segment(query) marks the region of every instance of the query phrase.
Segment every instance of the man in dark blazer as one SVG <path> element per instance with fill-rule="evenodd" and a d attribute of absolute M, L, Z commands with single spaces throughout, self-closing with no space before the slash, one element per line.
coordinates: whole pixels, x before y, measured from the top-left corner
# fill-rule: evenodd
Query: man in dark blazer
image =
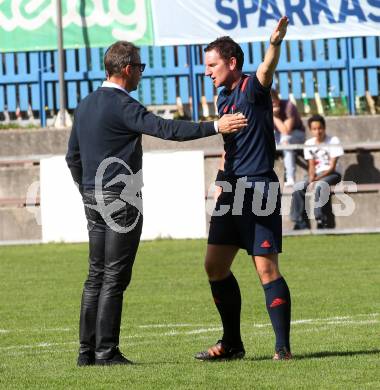
<path fill-rule="evenodd" d="M 118 349 L 123 297 L 123 294 L 131 279 L 132 268 L 139 243 L 142 227 L 141 201 L 142 133 L 168 140 L 184 141 L 238 130 L 246 125 L 246 119 L 241 115 L 225 115 L 216 122 L 197 123 L 174 120 L 165 120 L 147 111 L 145 107 L 130 96 L 129 92 L 136 90 L 145 66 L 141 62 L 138 48 L 129 42 L 119 41 L 112 45 L 105 54 L 104 61 L 107 78 L 103 85 L 80 102 L 75 112 L 73 126 L 69 141 L 66 160 L 74 180 L 78 185 L 84 202 L 89 234 L 89 273 L 83 289 L 80 316 L 80 345 L 77 366 L 98 365 L 131 364 Z"/>

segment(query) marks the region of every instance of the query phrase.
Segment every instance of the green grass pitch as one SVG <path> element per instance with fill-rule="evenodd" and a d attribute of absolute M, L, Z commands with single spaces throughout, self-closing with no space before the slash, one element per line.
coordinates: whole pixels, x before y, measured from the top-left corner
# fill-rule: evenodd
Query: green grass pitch
<path fill-rule="evenodd" d="M 292 338 L 293 361 L 272 362 L 274 338 L 265 307 L 263 293 L 249 257 L 242 250 L 234 263 L 233 270 L 240 284 L 243 302 L 242 313 L 242 332 L 247 354 L 243 361 L 211 363 L 197 361 L 192 357 L 198 351 L 213 344 L 221 335 L 219 318 L 213 304 L 203 266 L 203 258 L 206 244 L 204 240 L 142 242 L 136 260 L 132 282 L 125 295 L 120 348 L 137 365 L 120 367 L 76 367 L 79 306 L 82 286 L 87 270 L 87 245 L 47 245 L 0 247 L 0 389 L 279 389 L 378 389 L 380 385 L 380 235 L 353 235 L 349 236 L 324 236 L 292 237 L 284 238 L 284 252 L 280 258 L 281 269 L 292 291 Z"/>

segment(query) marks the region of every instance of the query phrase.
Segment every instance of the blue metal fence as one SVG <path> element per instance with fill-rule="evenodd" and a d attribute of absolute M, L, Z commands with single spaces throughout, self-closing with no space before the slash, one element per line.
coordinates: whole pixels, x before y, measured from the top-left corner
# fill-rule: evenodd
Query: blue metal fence
<path fill-rule="evenodd" d="M 291 41 L 283 45 L 281 56 L 276 75 L 276 83 L 282 97 L 287 98 L 291 92 L 297 100 L 303 97 L 313 99 L 317 92 L 321 98 L 347 97 L 351 112 L 355 112 L 355 98 L 363 96 L 368 92 L 373 96 L 378 96 L 380 79 L 380 37 L 361 37 L 307 41 Z M 200 96 L 204 96 L 207 102 L 212 103 L 216 92 L 209 78 L 204 77 L 203 46 L 141 47 L 142 62 L 148 63 L 138 90 L 132 94 L 146 105 L 175 104 L 178 96 L 184 104 L 191 102 L 190 95 L 193 103 L 193 113 L 197 118 Z M 40 119 L 44 124 L 46 110 L 59 110 L 58 61 L 57 52 L 47 51 L 45 52 L 11 53 L 0 54 L 0 112 L 26 111 L 30 108 L 40 112 Z M 65 74 L 68 110 L 72 110 L 82 98 L 99 86 L 104 78 L 103 59 L 104 48 L 65 50 L 66 64 Z M 245 55 L 244 71 L 249 72 L 254 71 L 262 60 L 267 43 L 256 42 L 241 44 Z"/>

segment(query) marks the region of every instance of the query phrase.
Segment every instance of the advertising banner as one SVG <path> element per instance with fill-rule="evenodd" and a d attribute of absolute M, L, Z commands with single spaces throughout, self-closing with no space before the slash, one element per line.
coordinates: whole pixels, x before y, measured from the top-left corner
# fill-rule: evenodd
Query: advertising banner
<path fill-rule="evenodd" d="M 218 37 L 228 35 L 239 42 L 263 41 L 268 40 L 279 18 L 284 15 L 288 16 L 289 24 L 287 39 L 294 40 L 380 35 L 380 0 L 200 0 L 196 1 L 180 0 L 152 0 L 153 21 L 155 40 L 155 45 L 172 45 L 208 43 Z"/>
<path fill-rule="evenodd" d="M 153 45 L 152 22 L 150 0 L 62 0 L 62 11 L 64 42 L 64 48 L 95 47 L 106 47 L 118 40 L 127 40 L 140 45 Z M 6 52 L 48 50 L 57 49 L 56 0 L 0 0 L 0 52 Z"/>

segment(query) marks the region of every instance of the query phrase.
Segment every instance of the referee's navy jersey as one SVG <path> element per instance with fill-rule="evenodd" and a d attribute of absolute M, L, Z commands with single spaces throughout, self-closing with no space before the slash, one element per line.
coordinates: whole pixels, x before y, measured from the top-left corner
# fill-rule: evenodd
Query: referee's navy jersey
<path fill-rule="evenodd" d="M 262 86 L 257 78 L 256 73 L 251 75 L 244 75 L 238 85 L 231 91 L 224 88 L 219 95 L 217 103 L 219 116 L 223 116 L 224 114 L 241 112 L 248 120 L 248 126 L 237 132 L 232 134 L 224 135 L 225 162 L 224 173 L 226 177 L 260 176 L 273 172 L 275 153 L 275 145 L 272 103 L 270 93 L 270 87 L 266 87 Z"/>

